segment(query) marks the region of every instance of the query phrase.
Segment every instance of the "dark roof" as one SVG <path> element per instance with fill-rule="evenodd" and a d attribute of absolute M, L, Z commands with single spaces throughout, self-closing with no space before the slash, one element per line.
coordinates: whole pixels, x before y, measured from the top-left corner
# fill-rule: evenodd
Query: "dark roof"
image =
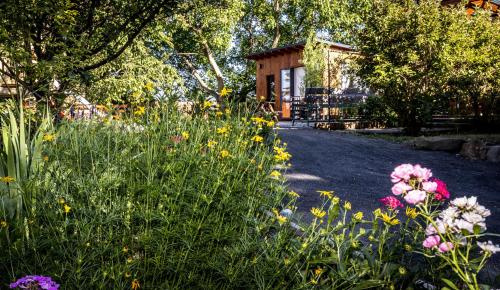
<path fill-rule="evenodd" d="M 251 54 L 246 57 L 247 59 L 256 60 L 273 56 L 290 52 L 300 51 L 304 49 L 307 42 L 304 41 L 284 46 L 255 53 Z M 328 45 L 332 48 L 345 51 L 352 51 L 353 49 L 351 46 L 340 43 L 326 41 L 322 40 L 317 41 Z"/>

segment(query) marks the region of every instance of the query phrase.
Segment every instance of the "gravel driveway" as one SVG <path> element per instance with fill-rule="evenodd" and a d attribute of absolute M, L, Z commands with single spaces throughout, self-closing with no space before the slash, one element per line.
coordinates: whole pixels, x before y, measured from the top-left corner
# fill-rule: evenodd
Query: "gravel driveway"
<path fill-rule="evenodd" d="M 414 150 L 404 145 L 390 142 L 385 140 L 368 138 L 338 131 L 328 131 L 305 128 L 297 129 L 279 129 L 278 134 L 284 142 L 288 143 L 288 150 L 292 155 L 292 166 L 286 173 L 291 189 L 300 194 L 299 205 L 299 211 L 306 212 L 312 207 L 320 204 L 321 200 L 316 190 L 333 190 L 340 198 L 350 200 L 355 211 L 360 210 L 367 213 L 379 207 L 378 199 L 391 194 L 391 182 L 389 176 L 395 166 L 404 163 L 420 164 L 432 170 L 434 176 L 439 178 L 446 182 L 452 197 L 469 196 L 474 195 L 478 196 L 478 201 L 492 211 L 492 216 L 486 219 L 490 232 L 500 233 L 500 163 L 467 160 L 457 155 L 444 152 L 420 151 Z"/>

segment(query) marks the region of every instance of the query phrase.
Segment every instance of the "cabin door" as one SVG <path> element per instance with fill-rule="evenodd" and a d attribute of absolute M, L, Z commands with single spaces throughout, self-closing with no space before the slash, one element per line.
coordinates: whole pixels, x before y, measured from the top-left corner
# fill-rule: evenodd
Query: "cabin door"
<path fill-rule="evenodd" d="M 281 119 L 290 119 L 291 115 L 291 88 L 293 88 L 293 82 L 294 78 L 293 75 L 294 71 L 292 67 L 291 69 L 285 69 L 281 70 L 281 77 L 280 81 L 281 87 L 280 99 L 281 107 Z"/>

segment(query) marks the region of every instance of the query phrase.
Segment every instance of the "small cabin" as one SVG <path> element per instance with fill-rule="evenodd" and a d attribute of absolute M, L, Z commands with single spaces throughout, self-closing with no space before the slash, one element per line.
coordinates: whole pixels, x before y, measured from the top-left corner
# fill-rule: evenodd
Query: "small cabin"
<path fill-rule="evenodd" d="M 300 97 L 304 98 L 305 87 L 306 71 L 303 60 L 303 54 L 306 42 L 297 43 L 252 54 L 246 58 L 256 61 L 256 95 L 260 100 L 269 103 L 278 114 L 279 119 L 288 121 L 291 117 L 292 99 Z M 322 86 L 339 90 L 343 90 L 351 86 L 353 82 L 349 78 L 345 69 L 337 70 L 330 75 L 330 67 L 323 72 L 325 82 Z M 343 55 L 352 55 L 354 52 L 352 47 L 344 44 L 320 41 L 327 48 L 324 54 L 325 62 L 330 64 Z"/>

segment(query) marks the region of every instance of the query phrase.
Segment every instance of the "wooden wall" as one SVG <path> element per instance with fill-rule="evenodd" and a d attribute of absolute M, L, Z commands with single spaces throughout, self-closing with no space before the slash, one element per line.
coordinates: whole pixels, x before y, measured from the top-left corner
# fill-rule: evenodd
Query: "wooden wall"
<path fill-rule="evenodd" d="M 302 61 L 302 51 L 300 50 L 283 53 L 256 60 L 256 94 L 258 98 L 262 96 L 267 97 L 266 77 L 269 75 L 274 75 L 275 84 L 274 93 L 275 93 L 274 108 L 277 111 L 281 111 L 280 95 L 281 93 L 281 70 L 284 69 L 303 66 Z M 289 118 L 286 114 L 282 118 Z"/>

